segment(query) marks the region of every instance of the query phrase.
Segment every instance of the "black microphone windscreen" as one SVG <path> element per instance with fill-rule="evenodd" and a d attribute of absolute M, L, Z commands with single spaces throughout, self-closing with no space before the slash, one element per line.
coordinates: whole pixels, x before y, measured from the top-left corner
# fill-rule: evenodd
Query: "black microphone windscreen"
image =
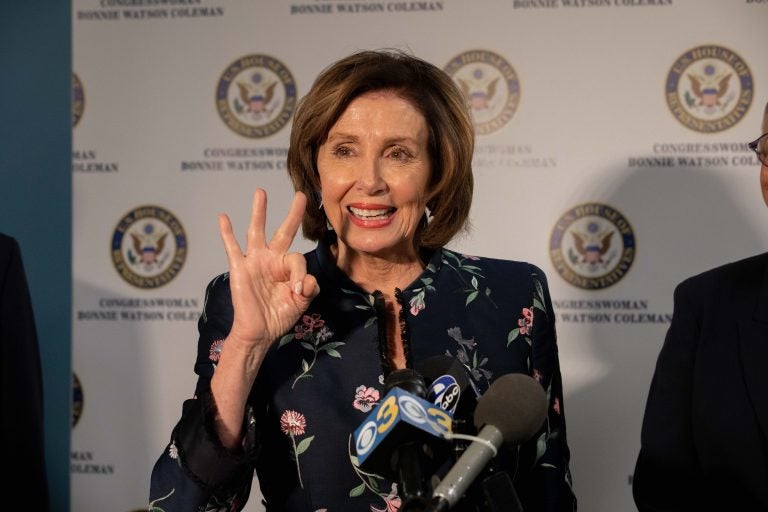
<path fill-rule="evenodd" d="M 385 377 L 384 385 L 385 389 L 385 394 L 389 393 L 393 388 L 398 387 L 407 391 L 421 398 L 426 397 L 426 383 L 420 373 L 410 368 L 395 369 Z"/>
<path fill-rule="evenodd" d="M 469 382 L 469 377 L 466 368 L 454 357 L 447 355 L 439 355 L 427 358 L 418 368 L 420 373 L 424 378 L 428 386 L 432 384 L 434 380 L 444 375 L 448 374 L 455 377 L 460 387 L 464 388 Z"/>
<path fill-rule="evenodd" d="M 547 404 L 546 393 L 540 384 L 534 379 L 527 375 L 519 373 L 504 374 L 493 382 L 489 388 L 481 397 L 475 410 L 474 419 L 475 425 L 479 430 L 485 425 L 491 425 L 497 428 L 502 434 L 505 443 L 516 445 L 522 444 L 533 436 L 541 427 L 545 419 L 547 411 Z"/>
<path fill-rule="evenodd" d="M 429 387 L 427 393 L 427 400 L 435 404 L 442 409 L 454 415 L 454 430 L 459 433 L 474 434 L 472 424 L 474 411 L 480 394 L 472 381 L 468 369 L 457 359 L 449 355 L 438 355 L 427 358 L 418 368 Z"/>

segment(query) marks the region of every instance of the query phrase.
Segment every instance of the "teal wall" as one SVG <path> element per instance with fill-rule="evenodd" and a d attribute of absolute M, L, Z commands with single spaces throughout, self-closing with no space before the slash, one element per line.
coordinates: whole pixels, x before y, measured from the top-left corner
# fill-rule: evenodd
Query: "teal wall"
<path fill-rule="evenodd" d="M 45 445 L 52 508 L 54 512 L 69 510 L 69 451 L 71 387 L 71 223 L 72 199 L 71 156 L 71 79 L 72 75 L 71 40 L 71 2 L 59 0 L 5 0 L 0 17 L 0 231 L 16 238 L 20 245 L 31 293 L 40 344 L 44 383 Z M 5 461 L 10 471 L 14 461 Z"/>

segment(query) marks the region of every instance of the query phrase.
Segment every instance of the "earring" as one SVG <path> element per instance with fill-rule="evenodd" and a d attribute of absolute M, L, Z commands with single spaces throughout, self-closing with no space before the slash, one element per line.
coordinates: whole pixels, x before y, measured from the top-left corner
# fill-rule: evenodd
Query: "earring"
<path fill-rule="evenodd" d="M 320 192 L 316 192 L 316 194 L 318 202 L 318 210 L 323 210 L 323 203 L 322 196 Z M 333 231 L 333 228 L 324 212 L 323 213 L 324 218 L 325 216 L 326 229 L 329 231 Z"/>

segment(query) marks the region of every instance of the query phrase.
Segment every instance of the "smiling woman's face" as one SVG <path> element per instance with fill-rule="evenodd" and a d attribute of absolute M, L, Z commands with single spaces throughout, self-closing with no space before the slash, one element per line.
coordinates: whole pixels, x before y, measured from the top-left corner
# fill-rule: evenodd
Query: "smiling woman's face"
<path fill-rule="evenodd" d="M 326 140 L 318 150 L 317 165 L 322 191 L 323 207 L 330 223 L 337 235 L 341 249 L 397 260 L 419 258 L 414 244 L 414 235 L 424 215 L 429 193 L 427 189 L 431 174 L 431 163 L 428 150 L 428 130 L 425 118 L 413 104 L 390 91 L 377 91 L 364 94 L 353 100 L 331 129 Z"/>

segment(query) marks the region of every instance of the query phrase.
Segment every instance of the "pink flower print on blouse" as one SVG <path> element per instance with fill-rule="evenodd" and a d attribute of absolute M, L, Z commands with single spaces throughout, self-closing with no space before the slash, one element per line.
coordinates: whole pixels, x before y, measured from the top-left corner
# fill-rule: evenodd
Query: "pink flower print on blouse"
<path fill-rule="evenodd" d="M 533 325 L 534 314 L 532 309 L 527 308 L 523 308 L 522 313 L 523 317 L 518 320 L 518 324 L 520 331 L 521 335 L 526 335 L 530 333 L 532 329 Z"/>
<path fill-rule="evenodd" d="M 301 347 L 311 352 L 311 358 L 307 359 L 301 358 L 301 368 L 292 385 L 293 389 L 300 380 L 312 377 L 311 371 L 315 364 L 320 353 L 324 352 L 329 356 L 340 359 L 341 355 L 336 349 L 346 342 L 330 341 L 334 335 L 319 314 L 314 313 L 310 315 L 304 315 L 299 323 L 295 326 L 293 331 L 283 336 L 278 344 L 278 348 L 282 347 L 288 343 L 295 340 L 299 342 Z"/>
<path fill-rule="evenodd" d="M 353 403 L 353 407 L 363 412 L 368 412 L 377 404 L 380 397 L 380 394 L 378 390 L 372 387 L 367 387 L 364 385 L 359 385 L 355 391 L 355 397 Z"/>
<path fill-rule="evenodd" d="M 530 346 L 532 343 L 530 336 L 533 330 L 534 314 L 533 308 L 527 308 L 523 307 L 521 311 L 521 316 L 517 322 L 517 327 L 511 330 L 508 336 L 507 346 L 521 336 Z"/>
<path fill-rule="evenodd" d="M 296 436 L 305 434 L 306 420 L 303 414 L 297 412 L 292 410 L 287 410 L 281 415 L 280 422 L 281 430 L 287 435 Z"/>
<path fill-rule="evenodd" d="M 414 295 L 409 301 L 409 311 L 411 315 L 416 316 L 423 310 L 426 308 L 426 296 L 427 292 L 435 292 L 435 288 L 432 284 L 434 279 L 427 274 L 419 279 L 421 286 L 413 289 Z M 434 272 L 434 269 L 431 265 L 427 267 L 427 272 Z"/>
<path fill-rule="evenodd" d="M 553 404 L 552 408 L 555 413 L 559 415 L 560 415 L 561 412 L 560 407 L 560 402 L 558 397 L 556 397 Z"/>
<path fill-rule="evenodd" d="M 386 496 L 382 495 L 381 496 L 385 503 L 385 507 L 380 509 L 372 505 L 370 505 L 371 512 L 399 512 L 401 505 L 401 499 L 397 493 L 397 484 L 393 483 L 391 487 L 390 493 Z"/>
<path fill-rule="evenodd" d="M 532 375 L 535 380 L 541 384 L 543 381 L 543 374 L 537 369 L 533 369 L 533 375 Z"/>
<path fill-rule="evenodd" d="M 325 325 L 325 321 L 321 319 L 321 315 L 316 313 L 309 315 L 303 315 L 301 324 L 295 326 L 295 332 L 294 337 L 297 339 L 303 339 L 312 336 L 313 331 L 318 330 Z"/>
<path fill-rule="evenodd" d="M 410 299 L 409 303 L 410 305 L 410 312 L 413 316 L 417 316 L 419 312 L 425 309 L 426 305 L 424 300 L 425 296 L 425 291 L 422 289 L 420 292 Z"/>
<path fill-rule="evenodd" d="M 214 362 L 218 362 L 219 361 L 224 342 L 224 339 L 220 339 L 212 342 L 209 351 L 209 359 Z"/>
<path fill-rule="evenodd" d="M 280 425 L 282 432 L 289 436 L 291 440 L 293 453 L 293 458 L 296 463 L 298 479 L 301 487 L 303 488 L 303 484 L 301 474 L 299 460 L 299 455 L 308 449 L 315 436 L 311 436 L 302 440 L 297 445 L 296 437 L 304 434 L 307 424 L 305 416 L 298 412 L 291 410 L 285 410 L 280 417 Z"/>

